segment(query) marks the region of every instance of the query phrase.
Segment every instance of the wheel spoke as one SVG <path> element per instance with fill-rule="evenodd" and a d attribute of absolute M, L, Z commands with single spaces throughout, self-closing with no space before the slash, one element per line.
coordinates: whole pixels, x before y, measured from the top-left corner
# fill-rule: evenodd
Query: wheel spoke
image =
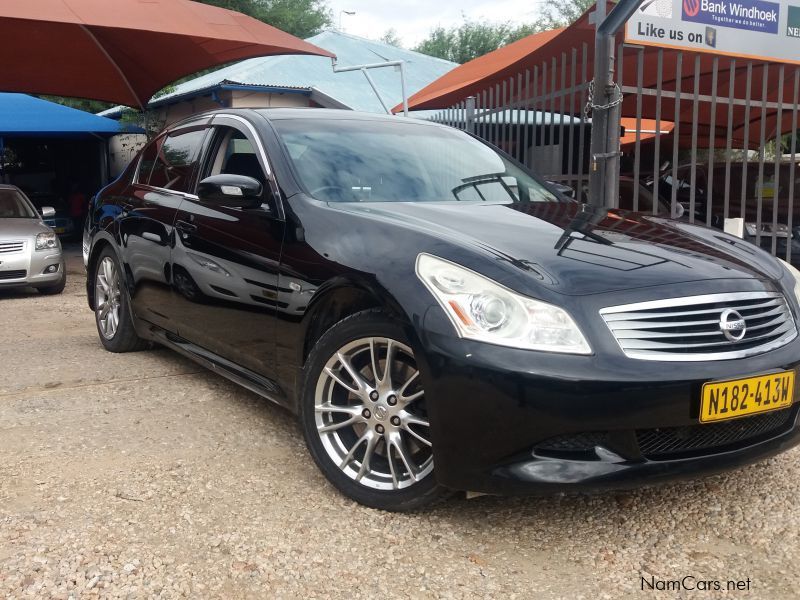
<path fill-rule="evenodd" d="M 343 421 L 337 422 L 333 422 L 326 425 L 320 426 L 319 425 L 317 429 L 319 433 L 328 433 L 359 422 L 361 422 L 364 420 L 359 415 L 355 415 Z"/>
<path fill-rule="evenodd" d="M 113 281 L 114 271 L 113 265 L 110 259 L 106 258 L 103 262 L 103 269 L 104 277 L 106 281 L 109 286 L 113 285 Z"/>
<path fill-rule="evenodd" d="M 420 398 L 424 395 L 424 390 L 421 389 L 410 395 L 406 395 L 406 391 L 418 378 L 419 372 L 417 369 L 406 381 L 398 392 L 398 396 L 403 405 L 406 405 Z"/>
<path fill-rule="evenodd" d="M 396 452 L 400 458 L 408 473 L 414 481 L 418 481 L 418 474 L 413 464 L 401 435 L 394 435 L 389 438 L 389 444 L 394 447 Z"/>
<path fill-rule="evenodd" d="M 371 338 L 369 343 L 370 347 L 370 355 L 372 372 L 373 376 L 373 380 L 376 387 L 381 379 L 379 375 L 377 355 L 375 344 L 375 338 Z"/>
<path fill-rule="evenodd" d="M 360 394 L 360 390 L 348 384 L 328 367 L 326 367 L 325 372 L 337 383 L 346 389 L 350 392 L 356 394 Z"/>
<path fill-rule="evenodd" d="M 393 446 L 387 442 L 386 445 L 386 453 L 392 479 L 393 488 L 396 489 L 399 487 L 399 484 L 395 468 L 394 461 L 392 457 L 392 450 Z"/>
<path fill-rule="evenodd" d="M 349 463 L 353 460 L 356 451 L 364 442 L 368 442 L 369 438 L 375 434 L 371 430 L 367 430 L 354 444 L 349 451 L 342 460 L 339 466 L 341 469 L 345 469 Z"/>
<path fill-rule="evenodd" d="M 391 374 L 392 366 L 392 362 L 394 359 L 395 349 L 395 345 L 393 340 L 387 338 L 386 355 L 384 365 L 384 371 L 380 383 L 385 388 L 391 388 L 392 386 Z"/>
<path fill-rule="evenodd" d="M 99 291 L 104 295 L 109 295 L 110 293 L 109 285 L 103 274 L 99 273 L 97 280 Z"/>
<path fill-rule="evenodd" d="M 367 445 L 362 463 L 356 476 L 356 481 L 360 481 L 365 474 L 369 472 L 370 468 L 371 459 L 374 453 L 374 451 L 380 438 L 376 435 L 371 435 L 367 442 Z"/>
<path fill-rule="evenodd" d="M 359 373 L 355 369 L 350 362 L 348 357 L 347 357 L 342 353 L 338 351 L 337 356 L 339 361 L 358 387 L 358 389 L 353 393 L 362 394 L 366 394 L 368 389 L 368 384 Z"/>
<path fill-rule="evenodd" d="M 418 416 L 411 413 L 406 412 L 401 415 L 401 420 L 407 425 L 419 425 L 425 427 L 431 427 L 428 420 Z"/>
<path fill-rule="evenodd" d="M 404 425 L 404 430 L 418 441 L 427 446 L 431 447 L 432 443 L 428 439 L 424 437 L 407 425 Z"/>
<path fill-rule="evenodd" d="M 315 412 L 324 413 L 342 413 L 349 414 L 352 416 L 360 415 L 364 407 L 361 405 L 351 405 L 343 406 L 332 404 L 328 402 L 315 406 Z"/>

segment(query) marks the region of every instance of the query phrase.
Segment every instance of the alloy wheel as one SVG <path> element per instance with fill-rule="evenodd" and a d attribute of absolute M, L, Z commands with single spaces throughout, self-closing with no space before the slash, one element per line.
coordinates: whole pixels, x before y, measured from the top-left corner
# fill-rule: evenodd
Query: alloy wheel
<path fill-rule="evenodd" d="M 315 424 L 323 446 L 329 457 L 346 476 L 365 486 L 378 490 L 395 490 L 409 487 L 429 476 L 433 470 L 433 458 L 424 392 L 412 350 L 408 346 L 390 338 L 370 337 L 353 341 L 340 348 L 328 361 L 319 377 L 315 392 Z"/>
<path fill-rule="evenodd" d="M 112 257 L 105 256 L 97 267 L 95 292 L 96 316 L 100 332 L 108 340 L 113 339 L 119 327 L 121 298 L 119 274 Z"/>

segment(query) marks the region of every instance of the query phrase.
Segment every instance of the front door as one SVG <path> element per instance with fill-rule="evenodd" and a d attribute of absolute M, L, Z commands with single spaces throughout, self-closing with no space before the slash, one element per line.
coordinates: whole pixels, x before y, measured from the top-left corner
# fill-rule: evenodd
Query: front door
<path fill-rule="evenodd" d="M 275 311 L 280 308 L 277 281 L 284 226 L 283 220 L 279 218 L 267 175 L 268 164 L 252 129 L 237 120 L 215 117 L 211 140 L 198 179 L 224 173 L 250 176 L 262 182 L 264 202 L 260 207 L 248 209 L 212 205 L 189 197 L 181 203 L 175 224 L 176 234 L 172 258 L 173 309 L 169 312 L 177 322 L 178 336 L 192 343 L 269 379 L 274 377 L 275 337 Z"/>

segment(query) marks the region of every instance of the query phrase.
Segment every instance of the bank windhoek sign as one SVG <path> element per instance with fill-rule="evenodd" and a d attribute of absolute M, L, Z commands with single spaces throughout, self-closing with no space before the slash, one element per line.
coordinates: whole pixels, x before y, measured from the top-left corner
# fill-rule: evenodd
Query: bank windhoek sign
<path fill-rule="evenodd" d="M 626 43 L 670 47 L 728 55 L 795 63 L 800 63 L 800 0 L 780 0 L 775 2 L 766 0 L 644 0 L 626 26 Z"/>

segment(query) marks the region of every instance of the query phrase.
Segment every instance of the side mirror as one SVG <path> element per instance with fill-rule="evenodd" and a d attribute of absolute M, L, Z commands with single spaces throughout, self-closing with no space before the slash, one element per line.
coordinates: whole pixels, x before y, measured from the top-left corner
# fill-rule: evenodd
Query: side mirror
<path fill-rule="evenodd" d="M 54 208 L 49 206 L 43 206 L 41 209 L 41 214 L 42 218 L 50 218 L 55 216 L 56 212 Z"/>
<path fill-rule="evenodd" d="M 220 174 L 205 178 L 199 182 L 197 190 L 199 201 L 219 206 L 246 208 L 253 208 L 261 205 L 263 188 L 259 181 L 251 177 L 233 174 Z"/>
<path fill-rule="evenodd" d="M 673 216 L 674 219 L 680 219 L 685 213 L 686 209 L 684 205 L 682 203 L 676 202 L 676 203 Z"/>

